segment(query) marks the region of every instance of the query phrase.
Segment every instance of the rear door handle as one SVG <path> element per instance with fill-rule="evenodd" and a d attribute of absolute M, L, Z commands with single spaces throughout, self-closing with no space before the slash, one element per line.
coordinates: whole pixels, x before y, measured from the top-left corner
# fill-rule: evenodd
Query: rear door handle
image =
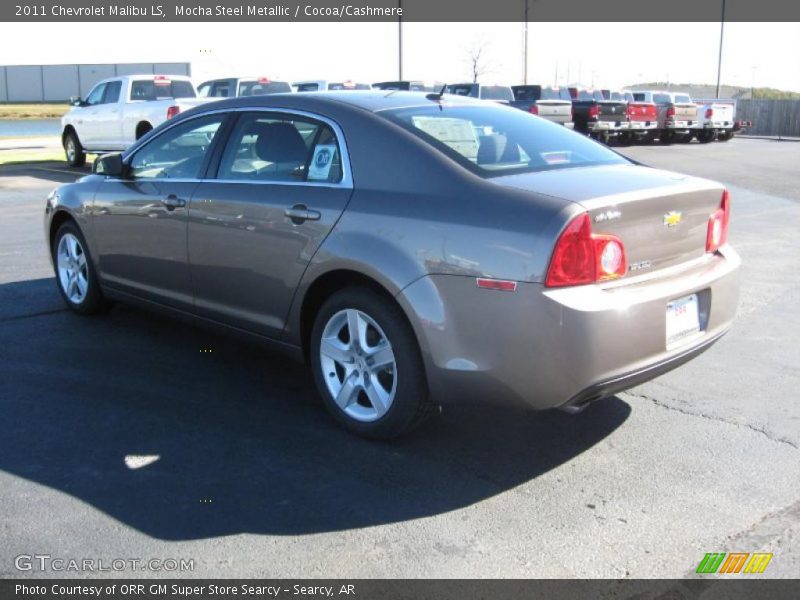
<path fill-rule="evenodd" d="M 299 224 L 307 220 L 319 220 L 321 217 L 321 212 L 314 210 L 309 210 L 304 204 L 299 204 L 285 210 L 284 214 L 291 219 L 294 224 Z"/>
<path fill-rule="evenodd" d="M 174 194 L 170 194 L 162 199 L 162 204 L 170 211 L 180 207 L 185 207 L 186 203 L 185 199 L 180 198 Z"/>

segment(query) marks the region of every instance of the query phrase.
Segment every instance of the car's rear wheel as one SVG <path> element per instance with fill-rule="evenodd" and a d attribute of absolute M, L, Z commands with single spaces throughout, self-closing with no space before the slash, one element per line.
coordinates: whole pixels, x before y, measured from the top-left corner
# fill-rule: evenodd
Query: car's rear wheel
<path fill-rule="evenodd" d="M 728 141 L 734 137 L 734 133 L 732 132 L 722 132 L 717 135 L 717 140 L 721 142 L 725 142 Z"/>
<path fill-rule="evenodd" d="M 715 140 L 716 134 L 715 130 L 702 130 L 697 133 L 697 138 L 700 143 L 709 143 Z"/>
<path fill-rule="evenodd" d="M 328 299 L 317 314 L 311 335 L 310 358 L 316 386 L 330 412 L 339 423 L 352 432 L 366 437 L 387 439 L 398 436 L 430 412 L 430 402 L 422 360 L 416 338 L 398 306 L 365 286 L 341 290 Z"/>
<path fill-rule="evenodd" d="M 674 132 L 670 130 L 665 130 L 660 133 L 659 139 L 662 144 L 670 144 L 674 142 L 675 138 Z"/>
<path fill-rule="evenodd" d="M 100 311 L 104 306 L 104 301 L 95 272 L 86 242 L 77 226 L 71 222 L 66 222 L 58 229 L 52 247 L 53 261 L 58 289 L 64 301 L 69 308 L 77 313 L 88 314 Z"/>
<path fill-rule="evenodd" d="M 68 131 L 64 136 L 63 141 L 63 145 L 67 162 L 70 167 L 82 167 L 86 162 L 86 154 L 75 132 L 73 131 Z"/>

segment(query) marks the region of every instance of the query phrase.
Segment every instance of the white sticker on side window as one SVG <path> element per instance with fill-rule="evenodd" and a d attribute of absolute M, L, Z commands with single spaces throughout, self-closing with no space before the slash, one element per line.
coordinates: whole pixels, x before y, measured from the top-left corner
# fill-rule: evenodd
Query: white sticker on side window
<path fill-rule="evenodd" d="M 333 163 L 337 149 L 336 144 L 318 144 L 315 148 L 309 169 L 308 176 L 308 181 L 327 181 L 329 176 L 330 170 Z"/>

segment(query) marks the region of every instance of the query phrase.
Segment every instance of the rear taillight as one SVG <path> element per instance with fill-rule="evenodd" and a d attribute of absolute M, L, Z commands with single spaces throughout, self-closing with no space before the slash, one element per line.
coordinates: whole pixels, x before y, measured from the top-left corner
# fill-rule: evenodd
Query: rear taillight
<path fill-rule="evenodd" d="M 176 116 L 180 113 L 180 107 L 176 105 L 175 105 L 168 107 L 166 114 L 166 119 L 170 119 Z"/>
<path fill-rule="evenodd" d="M 730 196 L 727 189 L 723 191 L 720 206 L 709 218 L 707 229 L 706 252 L 714 252 L 726 243 L 728 234 L 730 215 Z"/>
<path fill-rule="evenodd" d="M 626 113 L 627 112 L 627 117 L 631 117 L 635 115 L 635 107 L 631 105 L 628 105 Z"/>
<path fill-rule="evenodd" d="M 537 115 L 539 114 L 538 107 L 536 104 L 532 104 L 529 108 L 529 113 L 532 114 Z"/>
<path fill-rule="evenodd" d="M 706 119 L 714 117 L 713 116 L 713 108 L 710 108 L 710 107 L 705 110 L 705 117 Z"/>
<path fill-rule="evenodd" d="M 623 276 L 627 271 L 627 259 L 623 243 L 618 237 L 611 235 L 593 234 L 590 219 L 588 213 L 583 213 L 572 220 L 559 237 L 552 255 L 545 282 L 546 287 L 558 287 L 580 285 L 615 279 Z"/>
<path fill-rule="evenodd" d="M 589 108 L 589 113 L 588 113 L 590 118 L 595 118 L 599 117 L 600 111 L 600 109 L 598 105 L 594 105 Z"/>
<path fill-rule="evenodd" d="M 666 118 L 670 118 L 675 116 L 676 112 L 674 107 L 671 106 L 667 108 L 666 113 Z"/>

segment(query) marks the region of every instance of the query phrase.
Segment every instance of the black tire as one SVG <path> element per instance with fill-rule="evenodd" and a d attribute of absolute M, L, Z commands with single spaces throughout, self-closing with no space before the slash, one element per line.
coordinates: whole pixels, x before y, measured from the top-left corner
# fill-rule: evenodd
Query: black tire
<path fill-rule="evenodd" d="M 629 132 L 625 132 L 620 134 L 617 138 L 619 145 L 624 146 L 630 146 L 633 141 L 633 135 Z"/>
<path fill-rule="evenodd" d="M 658 134 L 654 131 L 649 131 L 640 139 L 640 143 L 643 144 L 650 144 L 654 142 Z"/>
<path fill-rule="evenodd" d="M 674 143 L 675 137 L 674 133 L 670 130 L 664 130 L 660 132 L 659 138 L 661 143 L 667 145 Z"/>
<path fill-rule="evenodd" d="M 399 307 L 368 287 L 354 287 L 341 290 L 330 297 L 322 306 L 316 316 L 311 335 L 309 356 L 316 386 L 327 408 L 339 424 L 351 432 L 364 437 L 376 439 L 390 439 L 398 436 L 433 412 L 428 389 L 423 362 L 415 335 Z M 326 382 L 326 377 L 343 377 L 337 368 L 337 373 L 324 373 L 321 349 L 323 333 L 330 322 L 335 322 L 335 317 L 347 310 L 355 310 L 367 315 L 379 326 L 391 346 L 396 367 L 392 372 L 394 384 L 394 397 L 387 411 L 377 420 L 368 421 L 360 420 L 346 413 L 336 402 Z M 357 404 L 369 404 L 365 392 L 359 392 Z"/>
<path fill-rule="evenodd" d="M 720 133 L 717 137 L 717 141 L 724 142 L 726 142 L 730 140 L 734 137 L 734 133 L 731 131 L 728 131 Z"/>
<path fill-rule="evenodd" d="M 713 130 L 702 130 L 697 133 L 697 138 L 699 142 L 704 144 L 708 143 L 713 142 L 716 137 L 716 132 Z"/>
<path fill-rule="evenodd" d="M 77 135 L 73 129 L 64 134 L 62 141 L 65 153 L 66 161 L 70 167 L 81 167 L 85 165 L 86 161 L 86 153 L 79 140 Z"/>
<path fill-rule="evenodd" d="M 693 132 L 688 134 L 684 134 L 679 137 L 678 140 L 679 143 L 687 144 L 691 142 L 694 136 Z"/>
<path fill-rule="evenodd" d="M 67 221 L 59 227 L 52 244 L 51 253 L 56 279 L 56 285 L 63 300 L 69 309 L 77 313 L 86 315 L 100 312 L 109 306 L 104 298 L 96 274 L 96 270 L 94 265 L 85 240 L 80 230 L 73 221 Z M 85 265 L 85 272 L 84 279 L 87 284 L 86 291 L 82 298 L 78 301 L 68 295 L 59 267 L 59 250 L 62 239 L 68 235 L 73 236 L 79 244 L 80 254 L 84 255 Z"/>

